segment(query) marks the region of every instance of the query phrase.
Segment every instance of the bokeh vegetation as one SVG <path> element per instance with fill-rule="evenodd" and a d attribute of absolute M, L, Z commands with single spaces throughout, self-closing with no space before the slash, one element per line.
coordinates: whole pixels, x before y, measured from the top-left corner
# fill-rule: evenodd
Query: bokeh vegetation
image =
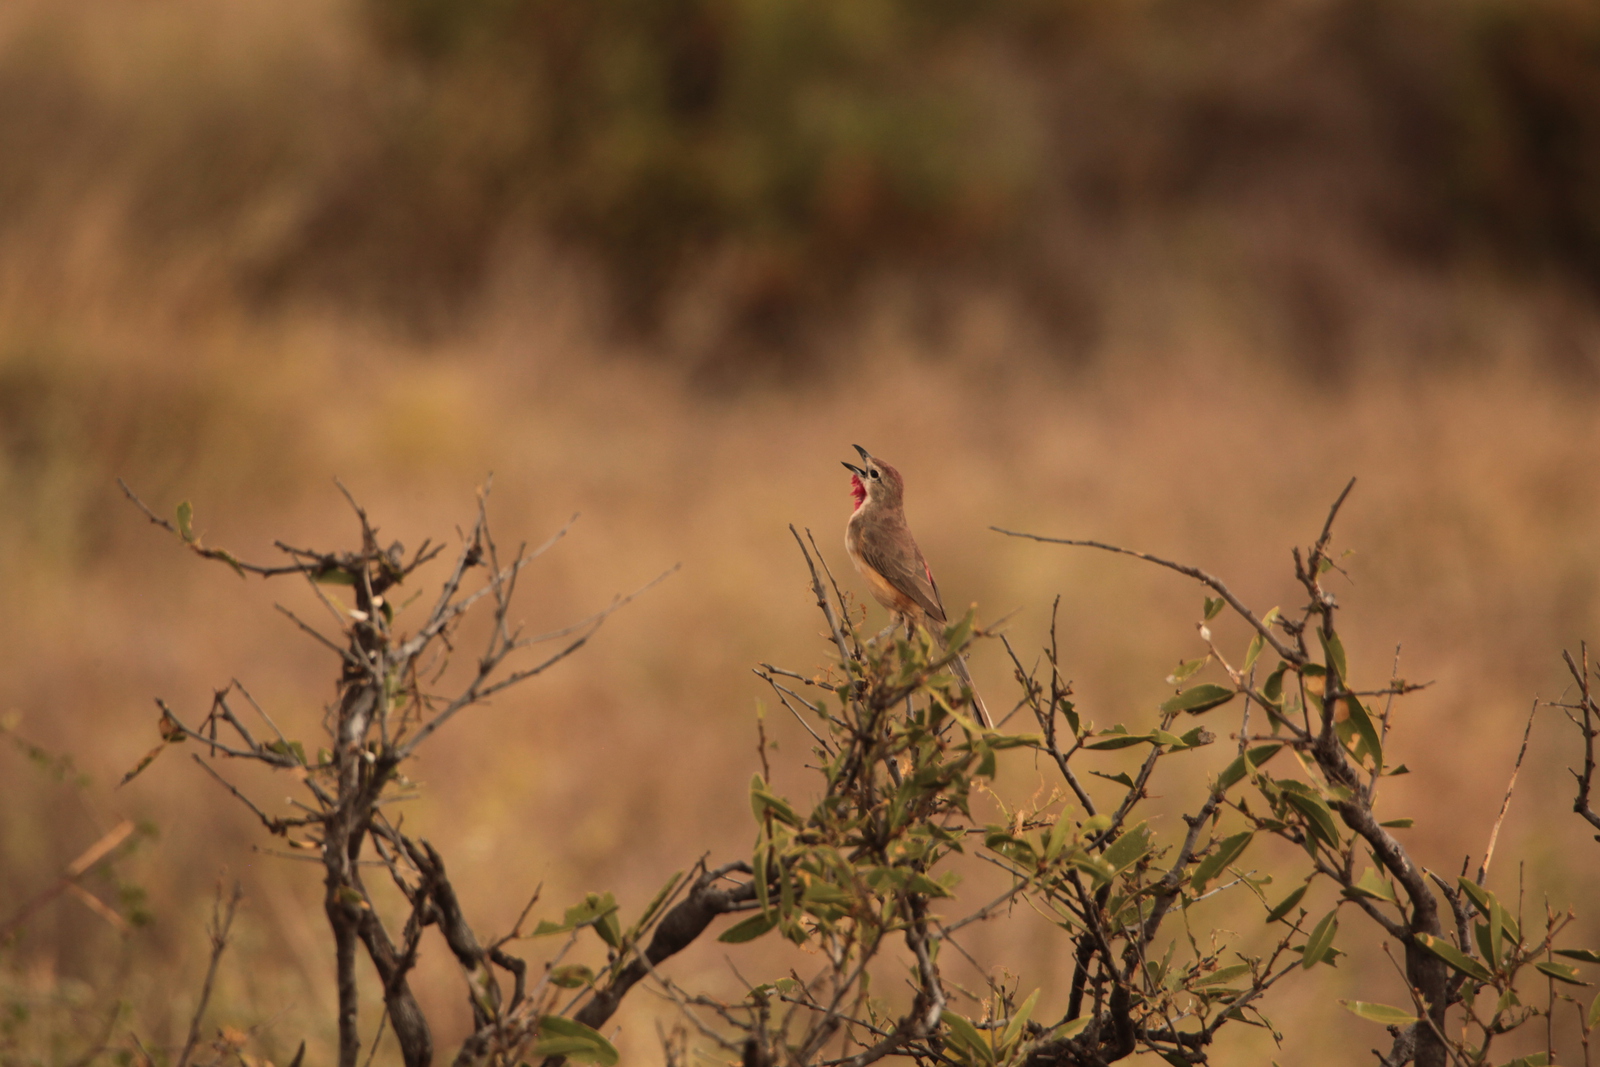
<path fill-rule="evenodd" d="M 1397 744 L 1443 734 L 1461 746 L 1458 774 L 1395 779 L 1390 800 L 1441 831 L 1416 847 L 1441 871 L 1482 850 L 1529 701 L 1566 690 L 1559 650 L 1600 632 L 1596 472 L 1596 13 L 1583 2 L 1082 4 L 389 5 L 343 0 L 16 3 L 0 9 L 0 580 L 7 602 L 0 701 L 22 739 L 73 758 L 92 783 L 78 789 L 1 747 L 0 899 L 22 901 L 126 815 L 160 828 L 116 873 L 145 891 L 153 924 L 127 938 L 71 898 L 52 906 L 4 956 L 7 997 L 36 1005 L 26 1040 L 44 1042 L 54 1010 L 97 1021 L 119 995 L 155 1043 L 180 1045 L 206 957 L 203 926 L 220 866 L 245 882 L 236 970 L 223 965 L 217 1002 L 286 1063 L 300 1035 L 282 1021 L 332 999 L 317 896 L 297 864 L 250 851 L 250 823 L 179 771 L 112 787 L 151 742 L 156 692 L 195 708 L 232 674 L 307 736 L 333 694 L 262 588 L 199 570 L 151 536 L 114 487 L 120 474 L 165 511 L 188 498 L 207 537 L 261 555 L 271 538 L 331 544 L 347 529 L 337 474 L 409 545 L 449 527 L 490 468 L 507 538 L 539 539 L 579 510 L 581 523 L 541 576 L 529 625 L 578 617 L 680 560 L 685 569 L 537 692 L 488 709 L 512 731 L 488 757 L 447 741 L 427 756 L 418 832 L 454 826 L 470 911 L 505 932 L 537 882 L 554 901 L 609 887 L 635 911 L 698 850 L 747 851 L 755 662 L 813 663 L 811 608 L 784 524 L 813 527 L 826 550 L 850 507 L 837 463 L 857 440 L 906 472 L 911 521 L 951 603 L 1008 612 L 1018 648 L 1040 645 L 1050 597 L 1063 592 L 1062 663 L 1096 720 L 1137 722 L 1161 701 L 1193 608 L 1189 589 L 1116 561 L 1030 552 L 987 531 L 990 524 L 1114 540 L 1236 574 L 1250 603 L 1288 603 L 1279 565 L 1350 473 L 1362 478 L 1344 522 L 1358 658 L 1435 681 L 1408 701 Z M 1496 861 L 1570 899 L 1593 880 L 1592 843 L 1568 814 L 1567 741 L 1542 711 Z M 1294 1062 L 1348 1062 L 1370 1046 L 1324 990 L 1283 996 L 1273 1021 L 1324 1035 Z M 447 961 L 425 956 L 416 994 L 449 1017 L 458 979 Z M 993 947 L 1042 987 L 1062 964 L 1026 939 Z M 618 1038 L 627 1056 L 656 1049 L 648 1003 Z M 689 982 L 726 972 L 714 951 L 680 961 Z M 1007 664 L 979 656 L 979 685 L 1003 688 Z M 1388 974 L 1339 970 L 1347 997 Z"/>

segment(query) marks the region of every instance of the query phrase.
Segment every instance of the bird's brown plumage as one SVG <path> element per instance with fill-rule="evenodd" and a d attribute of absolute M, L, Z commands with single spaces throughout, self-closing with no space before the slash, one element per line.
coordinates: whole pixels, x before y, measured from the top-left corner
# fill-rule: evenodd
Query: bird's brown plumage
<path fill-rule="evenodd" d="M 948 621 L 933 575 L 905 521 L 903 502 L 904 481 L 896 469 L 856 446 L 866 464 L 863 469 L 846 464 L 854 473 L 853 488 L 859 485 L 862 497 L 847 524 L 846 547 L 854 565 L 866 581 L 875 599 L 894 615 L 896 622 L 909 626 L 921 625 L 937 636 Z M 973 693 L 973 703 L 984 726 L 992 724 L 962 659 L 958 656 L 952 663 L 953 670 Z"/>

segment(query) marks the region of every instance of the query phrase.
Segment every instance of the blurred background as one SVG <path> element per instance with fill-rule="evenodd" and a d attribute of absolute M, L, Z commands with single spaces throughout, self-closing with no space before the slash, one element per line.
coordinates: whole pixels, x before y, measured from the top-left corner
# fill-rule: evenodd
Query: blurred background
<path fill-rule="evenodd" d="M 333 979 L 316 867 L 259 853 L 265 834 L 179 749 L 120 791 L 115 783 L 156 741 L 156 694 L 193 721 L 234 676 L 310 747 L 337 669 L 272 608 L 316 606 L 299 586 L 263 584 L 191 558 L 121 499 L 118 475 L 165 515 L 187 498 L 206 542 L 267 563 L 273 541 L 340 549 L 356 536 L 336 476 L 408 547 L 466 526 L 486 472 L 501 542 L 540 541 L 575 511 L 581 520 L 521 588 L 530 627 L 571 621 L 678 562 L 681 572 L 614 619 L 578 658 L 456 723 L 425 750 L 408 825 L 440 841 L 479 934 L 505 932 L 537 885 L 547 918 L 588 890 L 611 889 L 634 915 L 674 870 L 747 851 L 760 659 L 809 672 L 828 656 L 787 524 L 812 528 L 840 575 L 853 441 L 901 468 L 910 520 L 950 602 L 1003 616 L 1019 650 L 1038 647 L 1059 592 L 1063 659 L 1089 719 L 1147 725 L 1176 660 L 1197 655 L 1198 588 L 1134 561 L 1001 538 L 989 525 L 1119 542 L 1212 569 L 1256 609 L 1297 606 L 1288 548 L 1312 540 L 1343 482 L 1360 477 L 1340 525 L 1346 642 L 1361 681 L 1434 680 L 1396 710 L 1388 815 L 1416 817 L 1416 856 L 1443 873 L 1481 856 L 1532 701 L 1566 692 L 1560 650 L 1599 635 L 1600 8 L 1583 0 L 328 0 L 13 0 L 0 6 L 0 502 L 0 709 L 14 733 L 77 769 L 0 744 L 0 915 L 7 915 L 122 817 L 157 831 L 89 888 L 150 920 L 125 936 L 71 897 L 50 904 L 0 956 L 0 1061 L 79 1063 L 114 1009 L 113 1047 L 181 1045 L 208 952 L 203 926 L 218 877 L 241 879 L 247 895 L 212 1017 L 252 1032 L 248 1053 L 284 1064 L 305 1036 L 310 1064 L 331 1057 Z M 1600 850 L 1570 811 L 1577 731 L 1541 710 L 1489 884 L 1529 910 L 1592 903 Z M 1354 1063 L 1387 1036 L 1339 1008 L 1336 996 L 1404 1003 L 1395 974 L 1352 914 L 1345 946 L 1363 957 L 1281 987 L 1266 1010 L 1285 1037 L 1228 1032 L 1217 1062 Z M 982 928 L 970 947 L 1062 1003 L 1069 961 L 1023 920 Z M 470 1022 L 453 961 L 429 940 L 417 985 L 448 1049 Z M 627 1062 L 657 1061 L 655 1022 L 672 1008 L 639 990 L 620 1019 Z M 778 785 L 809 796 L 799 728 L 769 715 Z M 672 963 L 684 983 L 736 991 L 724 946 L 702 945 Z M 1169 761 L 1176 809 L 1227 756 L 1210 749 Z M 1018 761 L 995 787 L 1013 801 L 1048 793 L 1046 774 Z M 973 665 L 992 707 L 1009 689 L 1002 650 L 985 647 Z M 1244 907 L 1216 919 L 1251 943 L 1258 919 Z M 268 808 L 289 784 L 238 776 Z M 740 967 L 795 962 L 752 947 Z M 1593 914 L 1569 940 L 1600 944 Z"/>

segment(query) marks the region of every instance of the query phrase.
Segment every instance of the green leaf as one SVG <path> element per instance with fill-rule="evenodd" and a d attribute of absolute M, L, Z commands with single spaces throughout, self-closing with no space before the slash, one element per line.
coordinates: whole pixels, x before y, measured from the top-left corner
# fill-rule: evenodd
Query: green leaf
<path fill-rule="evenodd" d="M 1120 772 L 1113 775 L 1091 770 L 1087 773 L 1118 783 L 1129 789 L 1133 788 L 1134 784 L 1133 779 L 1125 772 Z"/>
<path fill-rule="evenodd" d="M 1282 684 L 1284 675 L 1287 669 L 1287 664 L 1281 661 L 1279 665 L 1268 677 L 1261 690 L 1261 694 L 1264 699 L 1275 706 L 1282 706 Z"/>
<path fill-rule="evenodd" d="M 560 924 L 544 921 L 540 922 L 533 933 L 534 937 L 566 932 L 586 925 L 597 924 L 608 917 L 613 917 L 618 907 L 612 893 L 601 894 L 593 893 L 587 894 L 584 901 L 567 909 Z"/>
<path fill-rule="evenodd" d="M 1265 646 L 1264 637 L 1258 632 L 1251 641 L 1246 652 L 1240 674 L 1247 674 L 1253 666 Z"/>
<path fill-rule="evenodd" d="M 1192 987 L 1197 988 L 1225 983 L 1237 977 L 1250 972 L 1249 964 L 1237 964 L 1222 968 L 1193 982 Z"/>
<path fill-rule="evenodd" d="M 752 862 L 753 872 L 752 881 L 756 889 L 758 903 L 762 911 L 766 912 L 770 908 L 769 847 L 769 843 L 764 831 L 759 835 Z"/>
<path fill-rule="evenodd" d="M 1473 925 L 1473 935 L 1480 953 L 1483 958 L 1490 961 L 1491 965 L 1497 967 L 1498 963 L 1492 950 L 1489 938 L 1489 928 L 1488 924 L 1476 921 Z"/>
<path fill-rule="evenodd" d="M 1253 837 L 1253 832 L 1247 831 L 1225 839 L 1217 845 L 1213 852 L 1200 862 L 1191 878 L 1191 888 L 1197 893 L 1203 891 L 1207 883 L 1216 877 L 1244 851 Z"/>
<path fill-rule="evenodd" d="M 1206 665 L 1209 660 L 1208 656 L 1186 661 L 1181 661 L 1179 665 L 1166 679 L 1167 683 L 1171 685 L 1178 685 Z"/>
<path fill-rule="evenodd" d="M 780 864 L 778 871 L 778 880 L 780 895 L 778 907 L 780 922 L 792 919 L 796 903 L 795 885 L 796 879 Z M 788 936 L 793 936 L 797 928 L 786 923 L 784 933 Z"/>
<path fill-rule="evenodd" d="M 1081 719 L 1075 708 L 1074 704 L 1069 700 L 1063 698 L 1059 701 L 1058 709 L 1068 724 L 1075 738 L 1081 731 Z"/>
<path fill-rule="evenodd" d="M 768 813 L 791 826 L 798 828 L 802 826 L 802 821 L 798 815 L 786 801 L 767 790 L 760 773 L 752 777 L 751 790 L 751 802 L 753 813 L 758 821 L 763 820 Z"/>
<path fill-rule="evenodd" d="M 611 949 L 620 949 L 622 944 L 620 923 L 618 919 L 617 911 L 614 907 L 603 915 L 592 925 L 596 933 Z"/>
<path fill-rule="evenodd" d="M 264 744 L 263 748 L 270 752 L 296 760 L 302 766 L 306 765 L 306 759 L 302 743 L 298 741 L 273 740 Z"/>
<path fill-rule="evenodd" d="M 1419 933 L 1415 936 L 1418 943 L 1423 947 L 1458 971 L 1485 984 L 1491 981 L 1491 975 L 1482 963 L 1467 956 L 1446 940 L 1432 935 Z"/>
<path fill-rule="evenodd" d="M 1537 970 L 1558 981 L 1573 985 L 1589 985 L 1590 983 L 1583 981 L 1577 969 L 1570 965 L 1551 962 L 1537 962 L 1535 966 Z"/>
<path fill-rule="evenodd" d="M 1208 621 L 1212 619 L 1221 612 L 1226 603 L 1224 599 L 1220 597 L 1215 598 L 1207 597 L 1204 600 L 1204 618 Z"/>
<path fill-rule="evenodd" d="M 1380 826 L 1391 829 L 1398 828 L 1411 828 L 1414 824 L 1414 819 L 1409 817 L 1381 822 Z"/>
<path fill-rule="evenodd" d="M 1318 633 L 1321 639 L 1326 656 L 1327 664 L 1337 672 L 1337 676 L 1341 683 L 1348 679 L 1345 653 L 1342 643 L 1337 633 L 1328 633 L 1319 628 Z"/>
<path fill-rule="evenodd" d="M 1586 1029 L 1593 1029 L 1600 1025 L 1600 994 L 1597 994 L 1588 1011 L 1586 1018 Z"/>
<path fill-rule="evenodd" d="M 601 1067 L 614 1067 L 619 1061 L 619 1053 L 600 1033 L 577 1021 L 548 1014 L 539 1020 L 538 1027 L 540 1039 L 533 1048 L 534 1055 L 539 1057 L 562 1055 L 577 1061 L 597 1064 Z"/>
<path fill-rule="evenodd" d="M 1119 873 L 1136 862 L 1149 851 L 1150 832 L 1147 823 L 1141 822 L 1136 826 L 1123 832 L 1117 839 L 1103 854 L 1102 858 L 1114 873 Z"/>
<path fill-rule="evenodd" d="M 1558 949 L 1553 951 L 1557 955 L 1587 963 L 1600 963 L 1600 953 L 1586 949 Z"/>
<path fill-rule="evenodd" d="M 1060 854 L 1062 848 L 1068 839 L 1073 828 L 1069 810 L 1063 810 L 1057 818 L 1046 838 L 1044 856 L 1044 862 L 1053 862 Z"/>
<path fill-rule="evenodd" d="M 1520 943 L 1521 938 L 1520 929 L 1513 916 L 1504 909 L 1493 892 L 1464 877 L 1458 877 L 1458 886 L 1485 919 L 1490 919 L 1494 910 L 1499 909 L 1503 927 L 1514 942 Z"/>
<path fill-rule="evenodd" d="M 1037 866 L 1037 856 L 1032 846 L 1026 841 L 1009 833 L 1005 828 L 992 826 L 987 829 L 984 840 L 984 846 L 1017 863 L 1026 866 Z"/>
<path fill-rule="evenodd" d="M 1049 1031 L 1039 1039 L 1040 1043 L 1062 1041 L 1069 1039 L 1084 1029 L 1094 1019 L 1093 1015 L 1087 1014 L 1063 1023 Z"/>
<path fill-rule="evenodd" d="M 1283 746 L 1279 744 L 1268 744 L 1247 750 L 1244 756 L 1236 758 L 1220 775 L 1218 781 L 1218 791 L 1227 790 L 1270 760 Z"/>
<path fill-rule="evenodd" d="M 1375 767 L 1381 770 L 1383 763 L 1383 752 L 1378 730 L 1358 698 L 1353 695 L 1347 695 L 1344 700 L 1349 713 L 1349 717 L 1373 758 Z"/>
<path fill-rule="evenodd" d="M 1394 888 L 1373 869 L 1369 867 L 1355 884 L 1344 891 L 1345 895 L 1354 898 L 1378 899 L 1394 904 L 1398 903 Z"/>
<path fill-rule="evenodd" d="M 1323 799 L 1297 781 L 1279 781 L 1284 788 L 1284 798 L 1306 818 L 1309 830 L 1315 838 L 1319 838 L 1331 848 L 1337 848 L 1340 838 L 1332 812 Z"/>
<path fill-rule="evenodd" d="M 633 940 L 638 931 L 642 930 L 655 918 L 656 914 L 683 877 L 684 872 L 680 870 L 672 876 L 651 901 L 642 914 L 639 920 L 631 930 L 629 940 Z"/>
<path fill-rule="evenodd" d="M 1482 915 L 1487 916 L 1498 901 L 1493 893 L 1464 877 L 1458 877 L 1458 887 L 1465 893 Z"/>
<path fill-rule="evenodd" d="M 977 1061 L 987 1065 L 995 1062 L 994 1053 L 989 1043 L 972 1024 L 969 1020 L 953 1012 L 947 1010 L 942 1013 L 941 1018 L 951 1042 L 969 1053 Z"/>
<path fill-rule="evenodd" d="M 969 610 L 966 616 L 947 627 L 944 633 L 944 645 L 947 650 L 956 651 L 964 647 L 968 642 L 975 623 L 975 613 Z"/>
<path fill-rule="evenodd" d="M 1130 747 L 1137 744 L 1151 742 L 1151 737 L 1148 733 L 1138 734 L 1130 734 L 1124 725 L 1117 724 L 1098 735 L 1106 739 L 1085 745 L 1085 749 L 1096 750 L 1112 750 Z"/>
<path fill-rule="evenodd" d="M 1323 959 L 1332 947 L 1333 941 L 1338 929 L 1338 923 L 1336 918 L 1337 908 L 1324 916 L 1313 929 L 1306 944 L 1301 965 L 1303 969 L 1309 969 Z"/>
<path fill-rule="evenodd" d="M 1007 1048 L 1019 1038 L 1030 1018 L 1040 996 L 1041 990 L 1036 989 L 1014 1012 L 1010 1021 L 1001 1037 L 1001 1045 L 1003 1049 Z"/>
<path fill-rule="evenodd" d="M 1388 1026 L 1406 1026 L 1420 1021 L 1419 1017 L 1410 1014 L 1401 1009 L 1382 1004 L 1355 1000 L 1341 1000 L 1340 1003 L 1353 1013 L 1362 1018 Z"/>
<path fill-rule="evenodd" d="M 1185 711 L 1193 714 L 1198 714 L 1226 704 L 1237 695 L 1237 690 L 1210 683 L 1202 683 L 1180 693 L 1163 703 L 1159 709 L 1164 712 Z"/>
<path fill-rule="evenodd" d="M 176 511 L 177 525 L 180 536 L 184 542 L 192 544 L 197 540 L 192 527 L 193 509 L 191 502 L 184 500 L 178 505 Z"/>
<path fill-rule="evenodd" d="M 854 897 L 838 885 L 818 879 L 808 883 L 802 895 L 802 899 L 807 902 L 828 905 L 848 905 L 854 901 Z M 925 875 L 916 872 L 910 881 L 914 883 L 917 878 L 933 887 L 933 895 L 947 895 L 944 890 Z M 925 893 L 929 891 L 918 885 L 907 885 L 912 891 Z"/>
<path fill-rule="evenodd" d="M 549 973 L 549 979 L 553 985 L 564 988 L 581 988 L 592 984 L 594 977 L 593 971 L 587 966 L 580 964 L 567 964 L 552 968 Z"/>
<path fill-rule="evenodd" d="M 247 577 L 244 569 L 239 560 L 228 551 L 221 549 L 213 549 L 211 550 L 215 557 L 230 565 L 237 574 L 242 578 Z M 388 608 L 387 602 L 385 602 L 385 609 Z"/>
<path fill-rule="evenodd" d="M 1089 874 L 1094 880 L 1097 887 L 1111 881 L 1115 873 L 1108 864 L 1099 858 L 1085 853 L 1075 853 L 1069 857 L 1068 863 Z"/>
<path fill-rule="evenodd" d="M 751 941 L 764 935 L 777 925 L 778 919 L 776 911 L 769 911 L 765 913 L 757 913 L 731 927 L 718 937 L 718 942 L 735 944 Z"/>
<path fill-rule="evenodd" d="M 1308 885 L 1302 884 L 1269 912 L 1266 921 L 1270 923 L 1280 920 L 1301 901 L 1308 889 Z"/>

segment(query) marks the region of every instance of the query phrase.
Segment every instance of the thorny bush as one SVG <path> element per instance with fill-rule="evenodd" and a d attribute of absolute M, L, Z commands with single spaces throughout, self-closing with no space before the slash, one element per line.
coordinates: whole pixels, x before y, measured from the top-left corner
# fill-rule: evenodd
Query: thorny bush
<path fill-rule="evenodd" d="M 1206 586 L 1198 648 L 1167 680 L 1173 693 L 1143 722 L 1097 726 L 1075 705 L 1054 632 L 1035 667 L 971 613 L 941 633 L 865 632 L 815 544 L 795 534 L 830 641 L 829 663 L 808 672 L 761 664 L 757 672 L 810 735 L 815 786 L 803 804 L 777 792 L 762 727 L 761 768 L 749 787 L 756 835 L 751 857 L 675 874 L 630 924 L 611 894 L 594 894 L 525 930 L 537 897 L 512 932 L 484 943 L 466 921 L 439 850 L 400 831 L 389 805 L 413 789 L 401 767 L 455 713 L 566 658 L 627 598 L 567 630 L 525 638 L 509 613 L 517 576 L 539 551 L 501 562 L 483 504 L 426 616 L 407 634 L 389 597 L 441 550 L 383 549 L 360 507 L 361 549 L 333 554 L 281 545 L 288 563 L 260 567 L 199 543 L 184 504 L 175 524 L 145 511 L 197 553 L 251 574 L 303 576 L 336 621 L 336 639 L 294 618 L 339 661 L 340 696 L 327 715 L 328 744 L 313 754 L 281 732 L 238 682 L 224 688 L 196 727 L 162 704 L 163 742 L 196 741 L 212 760 L 195 757 L 273 833 L 322 856 L 339 986 L 340 1067 L 357 1063 L 355 951 L 361 945 L 381 978 L 387 1020 L 409 1067 L 432 1062 L 432 1033 L 406 983 L 428 926 L 437 926 L 464 969 L 475 1024 L 456 1064 L 617 1063 L 619 1053 L 602 1031 L 630 990 L 646 979 L 672 1001 L 682 1020 L 662 1044 L 667 1063 L 685 1062 L 693 1045 L 751 1067 L 857 1067 L 890 1057 L 926 1065 L 1102 1065 L 1147 1052 L 1174 1064 L 1211 1063 L 1219 1031 L 1233 1023 L 1274 1029 L 1263 1009 L 1279 982 L 1312 980 L 1335 961 L 1341 920 L 1376 924 L 1409 990 L 1409 1003 L 1345 1002 L 1354 1015 L 1389 1028 L 1384 1067 L 1496 1064 L 1495 1042 L 1569 1001 L 1578 1007 L 1584 1057 L 1600 1008 L 1569 997 L 1600 953 L 1557 945 L 1571 913 L 1522 914 L 1487 885 L 1498 821 L 1476 875 L 1447 878 L 1421 865 L 1396 834 L 1412 820 L 1379 813 L 1382 782 L 1407 770 L 1386 751 L 1396 701 L 1420 687 L 1383 673 L 1363 685 L 1348 659 L 1327 577 L 1339 569 L 1331 540 L 1344 489 L 1314 544 L 1292 556 L 1302 607 L 1256 613 L 1216 578 L 1195 568 L 1098 542 L 1060 541 L 1140 557 Z M 808 969 L 767 975 L 735 1001 L 680 987 L 661 966 L 726 916 L 719 940 L 734 946 L 773 934 L 805 948 Z M 963 929 L 1023 914 L 1046 916 L 1072 969 L 1067 988 L 1024 990 L 960 944 Z M 1018 698 L 997 729 L 984 729 L 950 664 L 992 637 L 1014 664 Z M 299 778 L 310 798 L 289 815 L 264 812 L 212 768 L 214 760 L 252 759 Z M 460 622 L 480 602 L 493 612 L 487 646 L 457 691 L 436 689 Z M 1006 765 L 1023 759 L 1058 779 L 1050 796 L 1012 811 L 989 786 Z M 1212 761 L 1177 824 L 1151 808 L 1156 785 L 1200 781 L 1192 772 L 1162 779 L 1171 758 Z M 368 848 L 411 907 L 395 936 L 362 880 L 360 855 Z M 1230 936 L 1193 909 L 1222 893 L 1253 900 L 1263 932 Z M 1589 698 L 1585 652 L 1579 703 L 1563 706 L 1584 732 L 1586 760 L 1577 810 L 1586 814 L 1599 710 Z M 1002 890 L 976 907 L 959 903 L 963 869 L 977 862 L 1000 874 Z M 1253 636 L 1237 657 L 1219 648 L 1212 621 L 1231 610 Z M 529 937 L 561 939 L 534 967 L 509 949 Z M 953 953 L 986 977 L 973 991 L 948 977 Z M 511 658 L 543 639 L 562 642 L 539 662 L 514 668 Z M 581 941 L 603 953 L 593 965 L 567 961 Z M 258 739 L 241 718 L 242 700 L 270 731 Z M 1512 1063 L 1552 1063 L 1552 1047 Z M 1129 748 L 1142 750 L 1136 769 L 1123 771 Z M 1290 843 L 1264 856 L 1261 840 Z"/>

